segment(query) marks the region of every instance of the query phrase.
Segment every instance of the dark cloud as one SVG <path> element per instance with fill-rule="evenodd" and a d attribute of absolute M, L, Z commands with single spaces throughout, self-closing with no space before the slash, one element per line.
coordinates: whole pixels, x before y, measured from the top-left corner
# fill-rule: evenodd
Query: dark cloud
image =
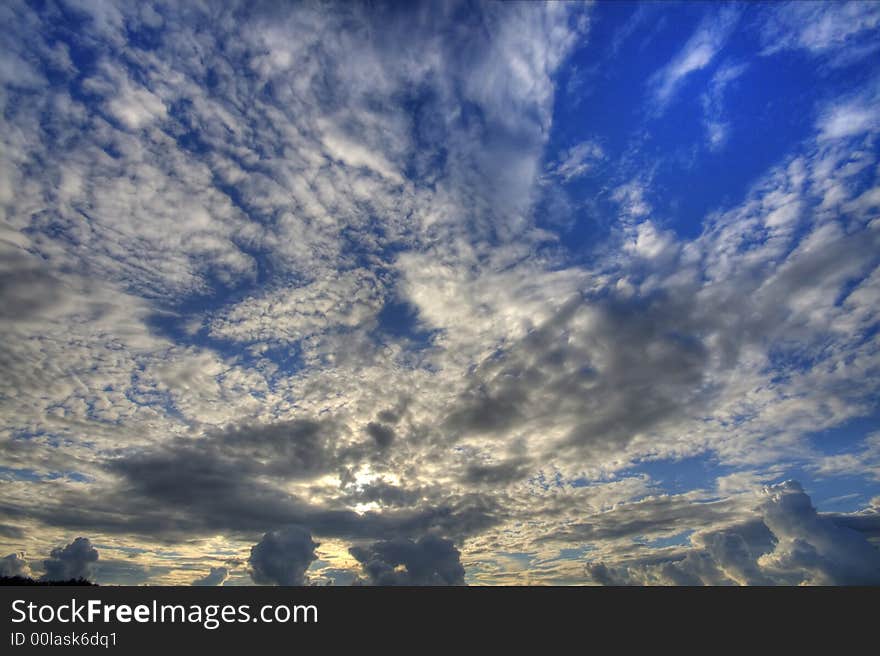
<path fill-rule="evenodd" d="M 205 437 L 196 440 L 179 438 L 157 451 L 125 456 L 111 463 L 111 470 L 124 476 L 145 494 L 181 501 L 178 487 L 184 478 L 192 478 L 210 494 L 235 472 L 239 472 L 238 477 L 267 475 L 291 479 L 315 476 L 330 471 L 336 463 L 334 447 L 337 436 L 336 427 L 328 421 L 296 420 L 274 424 L 255 426 L 238 426 L 208 433 Z"/>
<path fill-rule="evenodd" d="M 540 540 L 555 541 L 589 542 L 607 540 L 632 539 L 644 536 L 670 535 L 688 530 L 698 530 L 708 525 L 716 525 L 741 519 L 742 511 L 740 507 L 728 501 L 702 502 L 688 495 L 666 495 L 649 497 L 639 501 L 621 504 L 610 510 L 590 516 L 588 521 L 574 522 L 561 529 L 541 536 Z"/>
<path fill-rule="evenodd" d="M 28 257 L 20 251 L 11 249 L 8 244 L 0 244 L 0 305 L 3 309 L 0 321 L 15 319 L 19 321 L 39 318 L 41 312 L 61 301 L 64 294 L 63 283 L 40 267 L 41 261 L 36 258 Z"/>
<path fill-rule="evenodd" d="M 391 445 L 395 438 L 395 433 L 394 429 L 388 426 L 374 422 L 370 422 L 367 426 L 366 431 L 380 449 L 385 449 Z"/>
<path fill-rule="evenodd" d="M 351 547 L 350 552 L 361 564 L 370 584 L 384 586 L 411 585 L 464 585 L 464 577 L 465 571 L 460 561 L 460 552 L 455 547 L 452 541 L 433 535 L 426 535 L 416 541 L 408 539 L 401 539 L 381 541 L 366 547 Z"/>
<path fill-rule="evenodd" d="M 220 478 L 211 495 L 184 478 L 179 479 L 182 491 L 172 493 L 180 502 L 169 501 L 166 497 L 150 497 L 137 490 L 112 488 L 64 494 L 58 502 L 28 508 L 28 515 L 47 524 L 74 530 L 90 529 L 107 533 L 147 536 L 152 539 L 170 543 L 184 541 L 198 535 L 233 534 L 251 538 L 273 526 L 296 524 L 306 526 L 316 535 L 354 539 L 378 539 L 390 536 L 416 536 L 435 531 L 461 539 L 498 524 L 505 516 L 497 501 L 489 496 L 470 494 L 421 500 L 415 506 L 359 513 L 346 509 L 307 503 L 269 484 L 247 480 L 232 470 L 227 481 Z M 0 502 L 0 511 L 11 516 L 21 515 L 25 511 L 12 504 Z"/>
<path fill-rule="evenodd" d="M 523 478 L 529 473 L 529 461 L 523 458 L 515 458 L 504 462 L 489 464 L 469 464 L 465 470 L 462 479 L 468 483 L 478 485 L 504 485 Z"/>
<path fill-rule="evenodd" d="M 458 406 L 448 416 L 445 427 L 461 433 L 502 433 L 527 422 L 569 426 L 562 447 L 597 454 L 615 451 L 628 444 L 635 435 L 661 429 L 667 421 L 678 420 L 711 399 L 711 389 L 703 388 L 704 377 L 709 365 L 709 353 L 692 318 L 693 308 L 682 308 L 678 301 L 658 294 L 656 298 L 631 300 L 573 298 L 539 328 L 476 368 L 470 388 L 458 400 Z"/>
<path fill-rule="evenodd" d="M 4 524 L 0 524 L 0 537 L 16 540 L 24 538 L 25 534 L 23 530 L 15 526 Z"/>
<path fill-rule="evenodd" d="M 352 538 L 378 538 L 390 536 L 413 537 L 432 531 L 460 539 L 480 532 L 499 523 L 504 516 L 496 500 L 489 497 L 476 494 L 470 494 L 459 497 L 454 497 L 437 502 L 425 501 L 413 507 L 385 510 L 381 512 L 367 512 L 360 514 L 349 511 L 317 511 L 309 514 L 304 523 L 316 534 Z"/>
<path fill-rule="evenodd" d="M 275 531 L 267 532 L 259 542 L 251 548 L 249 562 L 252 579 L 255 583 L 265 585 L 299 586 L 307 584 L 305 572 L 316 558 L 315 548 L 319 545 L 312 540 L 309 531 L 299 526 L 291 526 Z"/>
<path fill-rule="evenodd" d="M 94 548 L 88 538 L 77 537 L 74 541 L 64 547 L 58 547 L 53 549 L 50 554 L 50 558 L 43 561 L 45 573 L 40 579 L 47 581 L 61 581 L 75 579 L 85 579 L 90 580 L 94 578 L 96 565 L 99 559 L 98 551 Z"/>
<path fill-rule="evenodd" d="M 197 579 L 192 582 L 191 586 L 220 586 L 225 582 L 229 575 L 229 570 L 225 567 L 211 567 L 209 573 L 203 577 Z"/>
<path fill-rule="evenodd" d="M 149 565 L 129 560 L 110 560 L 102 558 L 95 567 L 94 578 L 100 584 L 125 585 L 141 585 L 149 582 L 172 571 L 173 567 L 158 565 Z"/>
<path fill-rule="evenodd" d="M 353 503 L 367 503 L 374 502 L 384 506 L 398 506 L 403 507 L 416 505 L 426 492 L 420 488 L 410 489 L 381 482 L 376 482 L 360 486 L 350 498 Z"/>
<path fill-rule="evenodd" d="M 396 424 L 400 419 L 400 411 L 388 409 L 381 411 L 377 414 L 377 418 L 382 422 L 388 424 Z"/>
<path fill-rule="evenodd" d="M 30 577 L 30 568 L 28 563 L 23 554 L 19 553 L 12 553 L 0 559 L 0 576 L 7 577 Z"/>
<path fill-rule="evenodd" d="M 210 433 L 201 439 L 177 439 L 155 449 L 122 454 L 107 465 L 109 471 L 119 477 L 119 486 L 87 492 L 71 491 L 59 499 L 58 505 L 46 504 L 28 510 L 47 523 L 75 530 L 88 528 L 112 533 L 138 533 L 175 542 L 193 534 L 239 533 L 251 535 L 291 523 L 306 526 L 316 534 L 330 537 L 371 538 L 421 535 L 433 529 L 459 538 L 499 522 L 497 504 L 478 494 L 449 496 L 436 492 L 432 499 L 423 499 L 420 493 L 379 486 L 368 486 L 359 493 L 366 501 L 376 500 L 398 508 L 385 512 L 357 513 L 344 507 L 314 504 L 294 496 L 281 486 L 285 481 L 314 477 L 334 470 L 345 457 L 333 447 L 338 438 L 338 427 L 330 421 L 299 420 L 272 425 L 253 427 L 240 426 Z M 16 504 L 0 502 L 0 512 L 12 517 L 24 514 Z"/>
<path fill-rule="evenodd" d="M 245 530 L 264 530 L 269 526 L 294 522 L 310 513 L 309 507 L 265 479 L 280 481 L 316 476 L 331 470 L 336 462 L 331 443 L 336 434 L 330 422 L 299 420 L 269 426 L 239 427 L 212 433 L 199 440 L 178 439 L 161 449 L 124 456 L 110 463 L 110 469 L 124 479 L 126 496 L 132 499 L 150 500 L 175 509 L 179 515 L 189 515 L 194 523 Z"/>
<path fill-rule="evenodd" d="M 838 526 L 854 530 L 871 540 L 880 541 L 880 508 L 876 508 L 870 511 L 851 514 L 828 514 L 822 515 Z"/>
<path fill-rule="evenodd" d="M 517 381 L 506 377 L 508 372 L 501 371 L 498 378 L 494 378 L 488 386 L 481 386 L 469 391 L 459 399 L 462 407 L 451 414 L 447 420 L 447 427 L 467 433 L 494 433 L 503 431 L 521 422 L 521 413 L 528 400 L 527 390 Z"/>

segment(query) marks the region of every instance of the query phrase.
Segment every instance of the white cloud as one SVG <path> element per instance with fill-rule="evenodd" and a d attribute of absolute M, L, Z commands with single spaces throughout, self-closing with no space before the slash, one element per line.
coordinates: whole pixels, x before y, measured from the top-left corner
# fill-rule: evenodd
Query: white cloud
<path fill-rule="evenodd" d="M 671 250 L 675 249 L 675 238 L 671 231 L 660 231 L 650 220 L 639 224 L 635 228 L 634 240 L 626 244 L 625 248 L 633 253 L 638 257 L 654 259 L 669 255 Z"/>
<path fill-rule="evenodd" d="M 880 129 L 880 110 L 877 103 L 867 99 L 857 98 L 846 102 L 831 106 L 820 118 L 817 125 L 822 139 L 841 139 Z"/>
<path fill-rule="evenodd" d="M 210 331 L 213 336 L 245 342 L 291 343 L 313 335 L 341 328 L 352 328 L 370 323 L 382 306 L 382 285 L 375 275 L 367 269 L 340 272 L 333 278 L 321 278 L 300 287 L 291 286 L 253 298 L 247 299 L 226 309 L 222 314 L 211 322 Z"/>
<path fill-rule="evenodd" d="M 733 65 L 720 66 L 711 79 L 708 90 L 701 97 L 704 115 L 704 123 L 707 134 L 708 143 L 710 150 L 717 151 L 723 148 L 729 136 L 730 128 L 729 122 L 725 119 L 724 102 L 724 97 L 727 87 L 744 73 L 747 67 L 745 64 Z"/>
<path fill-rule="evenodd" d="M 662 112 L 671 101 L 688 76 L 708 66 L 723 47 L 739 19 L 738 11 L 730 7 L 726 7 L 715 16 L 705 20 L 697 29 L 682 49 L 671 61 L 656 72 L 649 81 L 653 111 Z"/>
<path fill-rule="evenodd" d="M 567 182 L 585 175 L 593 168 L 596 163 L 604 159 L 605 155 L 600 145 L 590 141 L 585 141 L 565 150 L 559 157 L 557 162 L 552 169 L 555 174 Z"/>
<path fill-rule="evenodd" d="M 872 39 L 870 32 L 880 25 L 880 9 L 874 1 L 850 0 L 846 2 L 832 3 L 787 2 L 774 4 L 762 17 L 760 29 L 766 55 L 789 49 L 804 49 L 814 55 L 834 54 L 839 65 L 869 55 L 873 49 L 862 47 Z"/>
<path fill-rule="evenodd" d="M 132 129 L 138 129 L 166 116 L 166 107 L 158 97 L 146 89 L 125 84 L 117 90 L 117 95 L 108 101 L 108 109 L 113 116 Z"/>
<path fill-rule="evenodd" d="M 647 189 L 647 185 L 638 180 L 633 180 L 613 190 L 612 199 L 618 203 L 624 216 L 629 219 L 638 219 L 647 216 L 652 210 L 651 205 L 646 201 L 645 197 Z"/>

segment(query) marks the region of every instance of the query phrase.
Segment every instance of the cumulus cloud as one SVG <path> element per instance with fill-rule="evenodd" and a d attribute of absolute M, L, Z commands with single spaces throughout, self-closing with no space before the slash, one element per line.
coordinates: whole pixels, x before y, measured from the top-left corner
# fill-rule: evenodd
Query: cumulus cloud
<path fill-rule="evenodd" d="M 31 577 L 31 572 L 30 567 L 23 553 L 12 553 L 0 559 L 0 576 L 7 577 Z"/>
<path fill-rule="evenodd" d="M 413 585 L 442 586 L 455 585 L 464 585 L 464 569 L 460 561 L 460 552 L 455 547 L 452 541 L 433 535 L 426 535 L 417 540 L 403 539 L 381 541 L 365 547 L 352 547 L 349 552 L 361 564 L 369 584 L 382 586 Z"/>
<path fill-rule="evenodd" d="M 587 574 L 595 582 L 606 585 L 871 585 L 880 581 L 880 549 L 870 543 L 864 533 L 837 518 L 819 515 L 798 482 L 788 481 L 763 489 L 757 509 L 758 518 L 732 524 L 723 528 L 699 532 L 690 539 L 693 548 L 671 560 L 661 557 L 614 567 L 602 562 L 591 562 L 586 565 Z"/>
<path fill-rule="evenodd" d="M 778 541 L 774 550 L 760 559 L 759 565 L 775 579 L 787 583 L 797 584 L 860 585 L 880 583 L 880 551 L 868 542 L 863 535 L 849 527 L 837 525 L 833 520 L 819 516 L 807 496 L 796 482 L 790 481 L 764 490 L 765 498 L 760 509 L 764 522 Z"/>
<path fill-rule="evenodd" d="M 263 585 L 296 586 L 306 585 L 309 581 L 305 574 L 311 563 L 316 559 L 315 548 L 320 545 L 313 541 L 309 531 L 299 526 L 291 526 L 280 530 L 267 532 L 259 542 L 251 548 L 249 563 L 251 577 L 255 583 Z"/>
<path fill-rule="evenodd" d="M 209 573 L 203 577 L 196 579 L 192 582 L 192 586 L 221 586 L 229 578 L 229 570 L 225 567 L 211 567 Z"/>
<path fill-rule="evenodd" d="M 92 545 L 88 538 L 78 537 L 66 546 L 53 548 L 48 559 L 42 561 L 45 572 L 41 579 L 47 581 L 60 581 L 84 579 L 89 580 L 94 578 L 96 565 L 99 559 L 99 553 Z"/>

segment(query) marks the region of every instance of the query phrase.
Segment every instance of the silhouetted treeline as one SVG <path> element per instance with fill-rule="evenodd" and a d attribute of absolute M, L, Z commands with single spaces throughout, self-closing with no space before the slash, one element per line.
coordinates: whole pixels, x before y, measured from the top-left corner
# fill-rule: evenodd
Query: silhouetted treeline
<path fill-rule="evenodd" d="M 36 580 L 29 577 L 16 576 L 10 577 L 4 576 L 0 578 L 0 585 L 5 586 L 96 586 L 97 584 L 91 582 L 86 579 L 81 578 L 62 581 L 48 581 Z"/>

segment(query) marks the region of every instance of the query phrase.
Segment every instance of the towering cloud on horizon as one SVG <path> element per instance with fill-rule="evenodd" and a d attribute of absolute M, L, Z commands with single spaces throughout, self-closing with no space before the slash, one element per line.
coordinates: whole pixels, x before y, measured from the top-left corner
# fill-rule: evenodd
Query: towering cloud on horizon
<path fill-rule="evenodd" d="M 864 534 L 833 518 L 819 515 L 797 481 L 787 481 L 762 490 L 757 519 L 695 534 L 691 541 L 695 548 L 671 561 L 632 563 L 612 568 L 601 562 L 588 563 L 585 570 L 595 583 L 611 585 L 880 585 L 880 549 L 870 543 Z M 868 518 L 874 525 L 874 531 L 880 530 L 880 513 Z"/>
<path fill-rule="evenodd" d="M 267 532 L 259 542 L 251 548 L 249 561 L 251 577 L 254 583 L 265 585 L 294 586 L 301 586 L 309 583 L 305 572 L 316 558 L 315 549 L 319 544 L 312 540 L 308 530 L 298 526 L 291 526 L 283 529 Z"/>
<path fill-rule="evenodd" d="M 460 561 L 460 553 L 451 541 L 434 535 L 426 535 L 417 540 L 403 539 L 381 541 L 366 547 L 351 547 L 350 552 L 361 564 L 370 584 L 383 586 L 432 585 L 437 586 L 464 585 L 464 570 Z"/>
<path fill-rule="evenodd" d="M 92 545 L 88 538 L 77 537 L 74 541 L 63 547 L 54 548 L 51 552 L 49 558 L 43 561 L 45 573 L 40 579 L 46 581 L 62 581 L 82 579 L 90 580 L 94 579 L 96 565 L 99 559 L 99 553 Z"/>
<path fill-rule="evenodd" d="M 0 559 L 0 576 L 7 577 L 31 577 L 31 572 L 30 567 L 23 553 L 12 553 Z"/>

